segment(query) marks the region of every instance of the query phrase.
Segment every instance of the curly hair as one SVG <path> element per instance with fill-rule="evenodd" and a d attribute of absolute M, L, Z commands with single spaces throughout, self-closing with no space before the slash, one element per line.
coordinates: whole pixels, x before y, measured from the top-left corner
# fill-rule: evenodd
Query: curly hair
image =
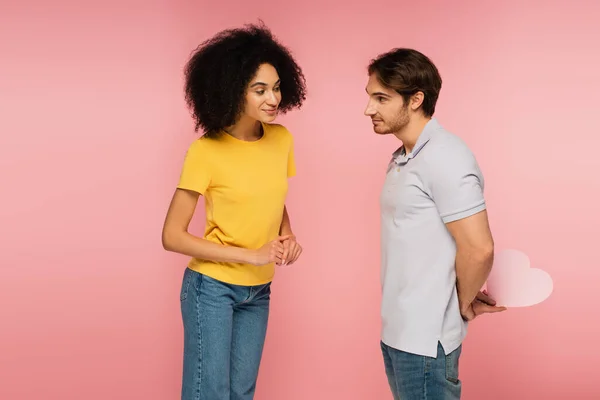
<path fill-rule="evenodd" d="M 195 131 L 202 127 L 205 137 L 216 138 L 224 128 L 232 125 L 238 120 L 245 104 L 246 88 L 261 64 L 271 64 L 277 71 L 281 81 L 280 86 L 282 98 L 278 110 L 283 114 L 295 108 L 300 108 L 306 97 L 305 79 L 302 71 L 287 48 L 279 43 L 261 21 L 259 25 L 249 24 L 243 28 L 229 29 L 220 32 L 200 45 L 193 53 L 185 68 L 185 98 L 196 122 Z"/>

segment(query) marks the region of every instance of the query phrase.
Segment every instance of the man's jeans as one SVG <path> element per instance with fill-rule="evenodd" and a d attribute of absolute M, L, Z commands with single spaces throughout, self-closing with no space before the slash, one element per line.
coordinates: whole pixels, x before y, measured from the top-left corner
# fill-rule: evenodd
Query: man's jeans
<path fill-rule="evenodd" d="M 382 342 L 381 347 L 388 381 L 395 400 L 459 400 L 461 395 L 461 382 L 458 378 L 458 367 L 462 346 L 445 356 L 442 345 L 438 342 L 438 349 L 436 358 L 412 354 L 392 348 Z"/>
<path fill-rule="evenodd" d="M 242 286 L 227 284 L 211 278 L 186 268 L 181 289 L 181 308 L 184 327 L 184 343 L 182 400 L 251 400 L 254 396 L 259 367 L 262 355 L 268 320 L 270 297 L 270 284 L 255 286 Z"/>

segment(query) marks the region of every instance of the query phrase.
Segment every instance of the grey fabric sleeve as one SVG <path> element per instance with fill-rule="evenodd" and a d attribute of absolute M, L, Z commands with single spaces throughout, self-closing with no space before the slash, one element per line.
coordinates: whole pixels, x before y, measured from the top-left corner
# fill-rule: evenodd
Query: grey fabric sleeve
<path fill-rule="evenodd" d="M 431 153 L 427 161 L 428 166 L 426 179 L 430 197 L 432 198 L 444 223 L 448 223 L 468 217 L 486 209 L 484 194 L 484 180 L 478 164 L 474 156 L 465 144 L 460 141 L 453 141 Z"/>

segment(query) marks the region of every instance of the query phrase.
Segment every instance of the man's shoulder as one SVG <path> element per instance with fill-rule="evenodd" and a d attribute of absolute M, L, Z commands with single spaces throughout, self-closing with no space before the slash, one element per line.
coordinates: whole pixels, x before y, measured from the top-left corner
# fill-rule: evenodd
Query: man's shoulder
<path fill-rule="evenodd" d="M 439 127 L 432 136 L 430 140 L 431 150 L 438 151 L 441 149 L 456 150 L 470 150 L 464 139 L 452 132 L 441 127 Z"/>
<path fill-rule="evenodd" d="M 446 165 L 450 163 L 460 162 L 466 158 L 472 158 L 474 157 L 473 153 L 465 141 L 459 136 L 443 128 L 438 128 L 435 133 L 431 138 L 425 149 L 424 157 L 427 164 L 440 165 Z"/>
<path fill-rule="evenodd" d="M 431 184 L 440 180 L 444 180 L 452 176 L 459 176 L 472 173 L 479 173 L 479 167 L 475 156 L 465 141 L 459 136 L 453 133 L 443 129 L 439 129 L 431 138 L 424 149 L 422 169 L 421 169 L 423 178 Z"/>

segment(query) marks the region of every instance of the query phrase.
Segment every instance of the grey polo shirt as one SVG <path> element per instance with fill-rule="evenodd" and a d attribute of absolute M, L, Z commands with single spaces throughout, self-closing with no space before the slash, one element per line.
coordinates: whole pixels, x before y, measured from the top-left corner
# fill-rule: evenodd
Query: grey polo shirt
<path fill-rule="evenodd" d="M 402 147 L 395 152 L 390 163 L 380 198 L 381 218 L 382 341 L 390 347 L 403 351 L 425 356 L 436 357 L 438 340 L 447 354 L 459 347 L 466 335 L 467 326 L 460 314 L 456 285 L 455 261 L 457 245 L 444 224 L 467 217 L 486 209 L 483 193 L 484 180 L 474 155 L 460 138 L 446 131 L 435 118 L 428 122 L 411 153 L 406 155 Z"/>

